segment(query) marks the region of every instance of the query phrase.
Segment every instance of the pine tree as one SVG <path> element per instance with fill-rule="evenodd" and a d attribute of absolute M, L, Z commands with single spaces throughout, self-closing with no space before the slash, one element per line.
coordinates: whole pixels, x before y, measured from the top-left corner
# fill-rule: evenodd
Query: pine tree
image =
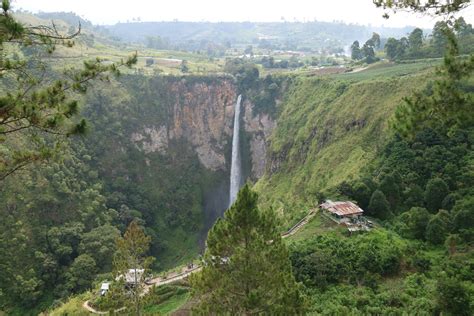
<path fill-rule="evenodd" d="M 377 7 L 381 7 L 385 9 L 391 9 L 396 12 L 398 10 L 410 10 L 414 12 L 426 13 L 435 16 L 450 16 L 457 12 L 461 11 L 469 6 L 471 0 L 456 0 L 452 1 L 440 0 L 418 1 L 408 0 L 400 0 L 396 1 L 390 0 L 373 0 L 373 2 Z M 384 15 L 385 19 L 389 17 L 387 11 Z"/>
<path fill-rule="evenodd" d="M 246 184 L 239 193 L 236 201 L 230 209 L 225 212 L 224 219 L 219 219 L 209 233 L 207 241 L 207 247 L 203 260 L 203 270 L 199 273 L 190 277 L 194 295 L 199 302 L 195 310 L 198 314 L 222 314 L 239 315 L 258 314 L 293 315 L 304 313 L 306 306 L 304 297 L 300 291 L 300 287 L 296 282 L 292 273 L 288 250 L 282 240 L 277 227 L 274 213 L 270 211 L 260 211 L 257 206 L 257 195 Z"/>
<path fill-rule="evenodd" d="M 84 61 L 83 67 L 78 69 L 69 67 L 62 72 L 54 72 L 45 55 L 50 54 L 59 46 L 72 47 L 75 39 L 81 30 L 80 25 L 76 32 L 69 34 L 60 34 L 54 24 L 50 26 L 45 25 L 27 26 L 17 21 L 10 11 L 10 0 L 2 0 L 0 12 L 0 79 L 10 83 L 0 90 L 0 146 L 4 146 L 0 160 L 0 181 L 8 176 L 32 163 L 44 161 L 61 153 L 68 136 L 86 132 L 86 120 L 79 117 L 79 94 L 86 92 L 92 79 L 107 81 L 110 75 L 119 75 L 119 66 L 131 67 L 137 60 L 136 54 L 118 63 L 106 64 L 99 58 L 89 61 Z M 46 54 L 31 54 L 26 51 L 33 46 Z M 6 54 L 7 49 L 23 50 L 24 54 Z"/>
<path fill-rule="evenodd" d="M 435 76 L 436 79 L 423 90 L 417 92 L 412 96 L 404 99 L 404 103 L 397 107 L 394 118 L 391 123 L 393 128 L 402 136 L 410 138 L 414 138 L 416 134 L 424 129 L 429 128 L 445 134 L 449 136 L 454 134 L 457 129 L 462 129 L 470 127 L 474 124 L 474 96 L 470 91 L 474 88 L 471 80 L 474 70 L 474 53 L 468 57 L 459 55 L 459 48 L 453 28 L 447 28 L 444 32 L 447 39 L 447 48 L 442 66 L 438 67 Z"/>
<path fill-rule="evenodd" d="M 122 304 L 129 307 L 134 310 L 134 315 L 141 315 L 141 297 L 143 293 L 146 275 L 154 258 L 146 256 L 150 245 L 151 238 L 146 235 L 136 221 L 132 221 L 128 227 L 127 230 L 122 238 L 117 239 L 117 251 L 114 257 L 114 274 L 122 281 L 115 284 L 115 292 L 125 291 L 124 283 L 124 276 L 133 270 L 132 277 L 134 277 L 133 284 L 130 288 L 129 293 L 119 293 L 114 296 L 126 299 Z"/>

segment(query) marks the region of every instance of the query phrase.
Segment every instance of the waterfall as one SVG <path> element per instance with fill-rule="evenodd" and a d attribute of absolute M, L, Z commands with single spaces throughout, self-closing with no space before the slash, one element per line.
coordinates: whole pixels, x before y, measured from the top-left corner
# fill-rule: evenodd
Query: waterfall
<path fill-rule="evenodd" d="M 238 95 L 237 101 L 235 105 L 234 122 L 233 134 L 232 145 L 231 170 L 230 175 L 230 187 L 229 208 L 233 203 L 237 197 L 241 182 L 241 167 L 239 145 L 240 112 L 241 100 L 241 95 Z"/>

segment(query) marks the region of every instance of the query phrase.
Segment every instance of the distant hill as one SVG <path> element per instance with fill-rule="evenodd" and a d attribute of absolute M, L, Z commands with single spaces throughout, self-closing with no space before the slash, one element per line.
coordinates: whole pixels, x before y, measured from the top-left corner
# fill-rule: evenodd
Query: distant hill
<path fill-rule="evenodd" d="M 302 49 L 306 48 L 317 49 L 322 49 L 330 45 L 348 46 L 355 40 L 364 40 L 371 37 L 372 32 L 377 32 L 383 37 L 403 37 L 415 27 L 396 28 L 374 27 L 336 22 L 274 22 L 270 23 L 248 22 L 222 22 L 218 23 L 204 22 L 141 22 L 119 23 L 107 27 L 111 34 L 126 41 L 135 42 L 146 42 L 147 37 L 158 36 L 168 39 L 171 43 L 184 43 L 190 41 L 212 41 L 221 44 L 241 44 L 266 45 L 270 44 L 283 45 L 290 49 Z"/>
<path fill-rule="evenodd" d="M 405 36 L 415 28 L 411 26 L 400 28 L 376 27 L 338 22 L 321 22 L 317 21 L 307 22 L 183 22 L 179 21 L 161 22 L 142 22 L 134 21 L 105 26 L 98 26 L 72 12 L 42 12 L 35 14 L 32 18 L 31 13 L 19 11 L 21 17 L 30 16 L 27 20 L 37 18 L 46 21 L 64 22 L 71 27 L 76 27 L 80 23 L 82 29 L 99 34 L 109 39 L 126 43 L 136 43 L 159 49 L 197 51 L 195 50 L 240 48 L 251 45 L 259 48 L 277 50 L 293 50 L 336 53 L 348 48 L 354 40 L 364 41 L 372 36 L 373 31 L 377 33 L 383 38 L 393 37 L 398 38 Z"/>
<path fill-rule="evenodd" d="M 93 28 L 93 26 L 92 22 L 80 17 L 80 16 L 73 12 L 41 12 L 36 14 L 36 16 L 46 20 L 61 20 L 73 26 L 78 24 L 79 22 L 83 28 Z"/>

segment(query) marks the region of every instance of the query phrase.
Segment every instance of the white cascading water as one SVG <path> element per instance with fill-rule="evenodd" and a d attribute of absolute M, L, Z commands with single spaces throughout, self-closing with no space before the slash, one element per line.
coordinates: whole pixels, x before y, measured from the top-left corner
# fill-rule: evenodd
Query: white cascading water
<path fill-rule="evenodd" d="M 235 105 L 234 122 L 233 134 L 232 145 L 231 170 L 230 175 L 230 187 L 229 208 L 233 203 L 237 197 L 238 192 L 240 188 L 241 180 L 241 168 L 239 146 L 240 110 L 241 102 L 241 95 L 238 95 L 237 101 Z"/>

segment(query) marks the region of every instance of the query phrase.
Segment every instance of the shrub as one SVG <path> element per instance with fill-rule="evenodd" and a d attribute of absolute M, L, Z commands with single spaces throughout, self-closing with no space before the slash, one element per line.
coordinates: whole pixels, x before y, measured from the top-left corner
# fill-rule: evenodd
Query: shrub
<path fill-rule="evenodd" d="M 447 184 L 443 180 L 439 178 L 434 178 L 429 181 L 426 186 L 425 195 L 425 202 L 428 209 L 432 212 L 436 212 L 442 208 L 442 203 L 446 196 L 448 195 L 449 191 Z"/>
<path fill-rule="evenodd" d="M 372 215 L 378 217 L 382 219 L 387 219 L 392 216 L 391 215 L 389 203 L 386 198 L 383 192 L 379 190 L 376 190 L 372 195 L 368 207 L 369 215 Z"/>
<path fill-rule="evenodd" d="M 450 216 L 448 212 L 444 210 L 440 210 L 429 222 L 426 228 L 426 232 L 425 234 L 426 240 L 433 244 L 440 245 L 445 241 L 446 237 L 450 230 Z"/>

